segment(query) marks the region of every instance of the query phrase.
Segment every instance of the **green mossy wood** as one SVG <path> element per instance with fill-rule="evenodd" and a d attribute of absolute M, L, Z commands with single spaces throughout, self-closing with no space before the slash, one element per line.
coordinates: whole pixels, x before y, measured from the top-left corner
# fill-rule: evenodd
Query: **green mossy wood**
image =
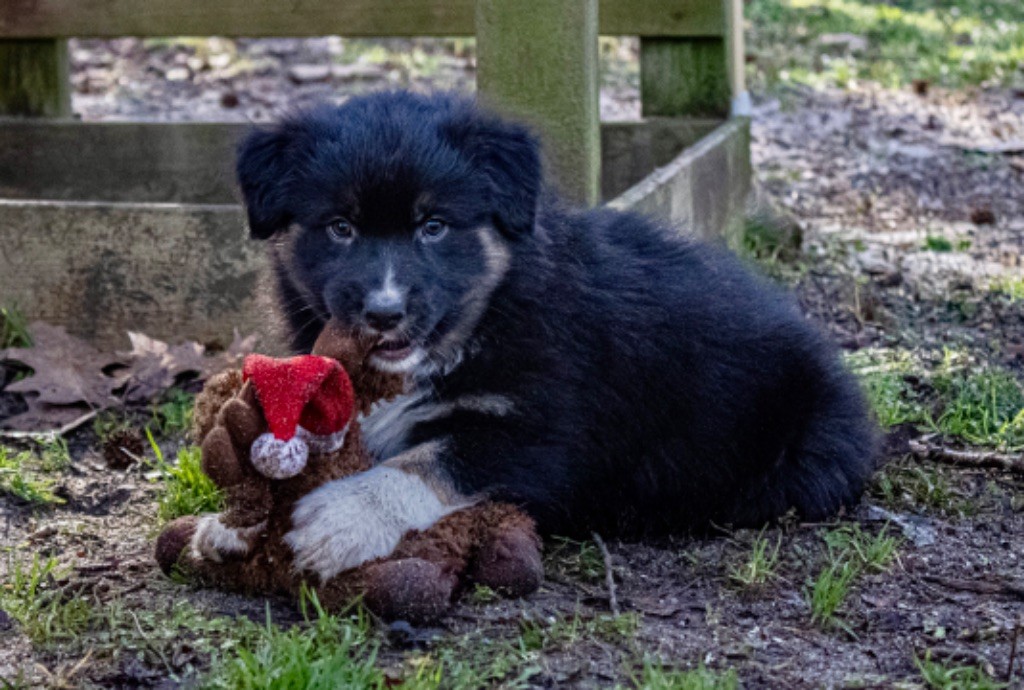
<path fill-rule="evenodd" d="M 680 116 L 684 115 L 725 117 L 729 115 L 731 99 L 726 43 L 722 38 L 681 39 L 661 38 L 642 38 L 641 43 L 641 95 L 643 116 Z"/>
<path fill-rule="evenodd" d="M 467 36 L 475 34 L 475 0 L 305 0 L 299 4 L 273 0 L 37 0 L 23 1 L 1 0 L 0 5 L 0 38 L 159 36 L 320 36 L 334 33 L 350 37 L 413 36 Z M 720 0 L 599 0 L 599 30 L 602 35 L 685 36 L 721 36 L 724 8 Z M 543 4 L 508 0 L 504 4 L 531 9 Z M 542 15 L 533 15 L 540 27 Z"/>
<path fill-rule="evenodd" d="M 62 117 L 70 115 L 70 84 L 66 41 L 49 39 L 33 39 L 29 40 L 0 40 L 0 115 Z"/>
<path fill-rule="evenodd" d="M 478 0 L 476 17 L 478 62 L 477 84 L 483 100 L 530 120 L 542 133 L 547 153 L 546 163 L 561 191 L 575 201 L 594 205 L 599 200 L 600 150 L 598 83 L 598 0 Z"/>

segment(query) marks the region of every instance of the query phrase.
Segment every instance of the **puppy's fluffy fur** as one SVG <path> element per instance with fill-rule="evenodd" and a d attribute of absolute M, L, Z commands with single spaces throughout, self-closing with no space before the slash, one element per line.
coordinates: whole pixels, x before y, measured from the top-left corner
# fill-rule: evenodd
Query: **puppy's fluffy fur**
<path fill-rule="evenodd" d="M 748 271 L 727 251 L 691 241 L 653 220 L 611 209 L 568 209 L 544 191 L 538 145 L 531 133 L 455 97 L 388 92 L 300 114 L 254 134 L 242 143 L 237 170 L 254 238 L 269 239 L 279 298 L 297 351 L 306 351 L 331 316 L 382 342 L 381 368 L 408 370 L 415 383 L 409 396 L 372 415 L 363 428 L 382 462 L 422 443 L 444 449 L 412 468 L 442 495 L 487 496 L 523 504 L 546 531 L 629 535 L 674 532 L 716 524 L 757 525 L 795 508 L 805 519 L 818 520 L 857 500 L 873 468 L 876 434 L 856 383 L 842 367 L 832 346 L 801 316 L 790 298 Z M 368 306 L 383 295 L 391 299 L 401 321 L 391 330 L 375 327 Z"/>

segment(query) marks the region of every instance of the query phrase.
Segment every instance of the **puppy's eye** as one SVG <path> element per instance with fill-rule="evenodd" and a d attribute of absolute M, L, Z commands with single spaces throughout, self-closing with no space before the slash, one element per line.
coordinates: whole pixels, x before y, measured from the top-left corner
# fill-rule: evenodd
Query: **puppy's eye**
<path fill-rule="evenodd" d="M 331 220 L 327 227 L 327 232 L 330 238 L 335 241 L 345 243 L 351 241 L 355 236 L 355 230 L 350 222 L 342 218 Z"/>
<path fill-rule="evenodd" d="M 421 225 L 421 235 L 424 241 L 436 241 L 442 238 L 448 232 L 448 225 L 442 219 L 436 218 L 430 218 Z"/>

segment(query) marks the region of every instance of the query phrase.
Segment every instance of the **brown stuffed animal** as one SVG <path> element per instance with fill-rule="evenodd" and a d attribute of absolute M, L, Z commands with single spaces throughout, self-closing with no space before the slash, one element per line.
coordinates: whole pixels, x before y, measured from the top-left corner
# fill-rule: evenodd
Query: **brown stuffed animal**
<path fill-rule="evenodd" d="M 252 594 L 282 593 L 297 596 L 304 583 L 313 589 L 326 609 L 339 609 L 361 594 L 367 607 L 385 619 L 424 623 L 442 616 L 467 585 L 480 583 L 508 596 L 523 596 L 536 590 L 544 574 L 533 520 L 513 505 L 484 501 L 450 514 L 426 530 L 407 533 L 390 556 L 374 560 L 320 582 L 315 575 L 293 571 L 291 549 L 283 539 L 290 529 L 292 509 L 299 499 L 326 482 L 370 469 L 372 463 L 362 444 L 355 412 L 367 413 L 374 402 L 399 395 L 404 381 L 365 366 L 366 347 L 330 325 L 313 350 L 316 357 L 275 360 L 264 358 L 246 362 L 246 381 L 239 371 L 228 372 L 212 379 L 196 401 L 196 435 L 202 445 L 203 469 L 226 494 L 226 510 L 220 514 L 181 517 L 168 525 L 157 539 L 156 558 L 165 574 L 176 570 L 197 583 Z M 266 403 L 279 392 L 284 401 L 269 411 Z"/>

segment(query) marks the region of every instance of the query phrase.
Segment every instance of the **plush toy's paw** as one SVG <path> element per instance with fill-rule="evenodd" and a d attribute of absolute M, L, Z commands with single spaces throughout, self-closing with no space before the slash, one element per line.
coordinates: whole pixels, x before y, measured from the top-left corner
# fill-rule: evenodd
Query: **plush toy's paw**
<path fill-rule="evenodd" d="M 172 521 L 159 535 L 155 548 L 155 557 L 162 571 L 169 576 L 177 567 L 187 571 L 201 569 L 203 562 L 220 563 L 233 558 L 241 558 L 249 553 L 266 524 L 262 523 L 249 527 L 227 527 L 219 514 L 208 514 L 201 516 L 185 516 Z"/>
<path fill-rule="evenodd" d="M 235 397 L 243 385 L 241 369 L 232 369 L 217 374 L 210 378 L 196 397 L 194 407 L 192 432 L 194 441 L 201 445 L 208 434 L 216 425 L 219 413 L 226 403 Z"/>
<path fill-rule="evenodd" d="M 471 567 L 469 575 L 473 581 L 491 588 L 503 595 L 510 597 L 520 597 L 528 595 L 537 590 L 543 580 L 544 571 L 539 541 L 534 532 L 515 529 L 509 529 L 498 532 L 487 542 L 482 545 Z"/>
<path fill-rule="evenodd" d="M 223 405 L 218 415 L 216 424 L 207 434 L 202 443 L 202 469 L 219 488 L 227 488 L 239 485 L 252 472 L 245 470 L 249 460 L 249 451 L 254 441 L 266 431 L 267 425 L 255 396 L 250 387 L 244 387 L 237 396 Z"/>
<path fill-rule="evenodd" d="M 177 519 L 168 524 L 160 534 L 155 544 L 155 557 L 157 562 L 164 574 L 169 575 L 174 571 L 175 567 L 179 562 L 183 553 L 189 545 L 195 533 L 199 518 L 198 516 L 186 516 Z"/>
<path fill-rule="evenodd" d="M 366 589 L 363 596 L 363 600 L 368 609 L 387 621 L 405 620 L 415 624 L 429 623 L 438 620 L 449 610 L 456 581 L 454 576 L 445 572 L 437 564 L 418 558 L 406 558 L 368 565 L 365 570 Z"/>
<path fill-rule="evenodd" d="M 240 558 L 248 554 L 252 549 L 259 536 L 266 528 L 265 521 L 250 526 L 236 527 L 225 525 L 221 514 L 208 514 L 199 517 L 194 534 L 189 544 L 192 557 L 219 563 L 231 558 Z"/>

